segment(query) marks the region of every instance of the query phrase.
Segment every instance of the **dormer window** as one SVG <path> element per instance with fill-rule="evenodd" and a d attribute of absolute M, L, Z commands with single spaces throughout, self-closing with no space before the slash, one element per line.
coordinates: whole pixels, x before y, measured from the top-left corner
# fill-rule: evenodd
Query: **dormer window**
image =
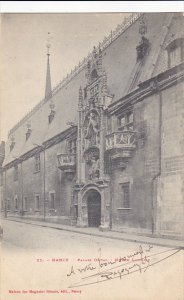
<path fill-rule="evenodd" d="M 12 142 L 10 145 L 10 151 L 12 151 L 15 145 L 15 142 Z"/>
<path fill-rule="evenodd" d="M 48 117 L 49 125 L 53 120 L 55 115 L 55 111 L 51 111 Z"/>
<path fill-rule="evenodd" d="M 145 57 L 149 49 L 150 44 L 149 40 L 145 37 L 145 35 L 147 32 L 147 21 L 145 15 L 146 14 L 143 14 L 140 19 L 139 22 L 139 33 L 141 36 L 141 40 L 136 48 L 137 54 L 137 62 L 143 60 Z"/>
<path fill-rule="evenodd" d="M 28 140 L 31 134 L 32 130 L 31 131 L 31 126 L 28 122 L 27 127 L 26 138 L 26 142 Z"/>
<path fill-rule="evenodd" d="M 54 109 L 55 107 L 55 106 L 52 100 L 50 104 L 50 109 L 51 109 L 50 113 L 48 117 L 48 120 L 49 124 L 53 121 L 55 114 L 56 113 Z"/>
<path fill-rule="evenodd" d="M 181 63 L 184 59 L 184 38 L 180 38 L 173 40 L 166 48 L 166 49 L 168 53 L 168 67 L 171 68 Z"/>
<path fill-rule="evenodd" d="M 31 130 L 28 130 L 26 133 L 26 141 L 27 141 L 31 134 Z"/>
<path fill-rule="evenodd" d="M 149 47 L 150 44 L 148 39 L 143 36 L 142 37 L 142 38 L 139 44 L 136 48 L 137 52 L 137 61 L 142 60 L 144 58 L 148 51 Z"/>
<path fill-rule="evenodd" d="M 15 145 L 15 140 L 13 136 L 11 136 L 10 141 L 11 139 L 10 147 L 10 151 L 12 151 Z"/>

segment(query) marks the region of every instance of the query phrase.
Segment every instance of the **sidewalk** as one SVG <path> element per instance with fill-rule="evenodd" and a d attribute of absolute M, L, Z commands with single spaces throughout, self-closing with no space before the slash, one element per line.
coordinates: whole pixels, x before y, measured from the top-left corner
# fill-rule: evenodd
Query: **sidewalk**
<path fill-rule="evenodd" d="M 62 230 L 80 234 L 82 234 L 94 236 L 113 239 L 117 240 L 121 240 L 140 243 L 144 243 L 148 244 L 161 246 L 184 249 L 184 242 L 180 240 L 176 240 L 165 238 L 152 237 L 136 235 L 134 234 L 130 234 L 112 231 L 102 232 L 101 230 L 100 232 L 98 228 L 79 228 L 68 225 L 65 225 L 47 222 L 39 221 L 35 221 L 27 219 L 22 220 L 22 219 L 14 217 L 9 217 L 5 220 L 28 224 L 35 226 L 47 227 L 59 230 Z"/>

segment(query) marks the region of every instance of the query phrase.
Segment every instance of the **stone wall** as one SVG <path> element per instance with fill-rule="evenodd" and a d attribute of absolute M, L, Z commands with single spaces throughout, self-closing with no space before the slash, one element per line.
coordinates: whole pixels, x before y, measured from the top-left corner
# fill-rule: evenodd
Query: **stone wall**
<path fill-rule="evenodd" d="M 159 231 L 163 234 L 179 236 L 184 234 L 184 221 L 183 217 L 184 213 L 184 106 L 183 102 L 184 88 L 184 83 L 178 83 L 178 84 L 162 92 L 163 103 L 162 110 L 162 157 L 161 176 L 158 183 L 157 213 L 157 231 Z"/>
<path fill-rule="evenodd" d="M 40 163 L 41 167 L 39 172 L 35 172 L 34 166 L 35 164 L 35 158 L 34 156 L 22 162 L 22 172 L 21 169 L 21 163 L 18 164 L 18 178 L 15 182 L 14 177 L 14 166 L 6 171 L 6 197 L 9 202 L 8 214 L 20 215 L 20 211 L 22 210 L 22 196 L 27 198 L 27 208 L 24 207 L 24 216 L 33 216 L 36 214 L 37 217 L 43 218 L 44 212 L 44 153 L 42 150 L 40 153 Z M 72 182 L 68 181 L 64 176 L 62 171 L 58 169 L 57 158 L 57 154 L 66 153 L 66 140 L 65 140 L 45 150 L 45 205 L 46 217 L 48 218 L 52 216 L 64 216 L 69 219 L 70 215 L 70 211 L 72 191 Z M 40 198 L 40 205 L 39 210 L 35 210 L 35 198 L 38 194 Z M 54 193 L 55 201 L 55 205 L 53 209 L 51 206 L 51 193 Z M 15 200 L 16 196 L 18 200 L 18 206 L 15 210 Z M 5 190 L 5 181 L 3 184 Z"/>
<path fill-rule="evenodd" d="M 137 147 L 132 158 L 130 158 L 125 169 L 114 169 L 111 174 L 112 186 L 112 210 L 113 228 L 120 230 L 144 232 L 153 233 L 159 235 L 169 235 L 173 237 L 181 237 L 184 233 L 184 223 L 183 219 L 184 211 L 184 136 L 184 107 L 182 99 L 184 91 L 184 87 L 183 83 L 177 83 L 169 88 L 155 94 L 134 105 L 134 126 L 137 133 Z M 119 190 L 119 184 L 125 182 L 130 182 L 130 209 L 122 209 L 122 203 L 121 194 Z"/>
<path fill-rule="evenodd" d="M 159 99 L 158 95 L 153 95 L 136 104 L 135 105 L 133 110 L 134 114 L 134 128 L 136 132 L 137 139 L 136 148 L 132 158 L 129 158 L 126 169 L 115 169 L 111 175 L 113 179 L 112 183 L 113 189 L 112 197 L 113 205 L 113 218 L 114 228 L 120 227 L 123 229 L 132 228 L 133 231 L 139 231 L 141 230 L 151 232 L 152 228 L 152 179 L 158 171 L 159 165 L 159 148 L 158 144 L 159 134 Z M 122 201 L 119 189 L 119 183 L 130 182 L 130 209 L 122 209 Z"/>

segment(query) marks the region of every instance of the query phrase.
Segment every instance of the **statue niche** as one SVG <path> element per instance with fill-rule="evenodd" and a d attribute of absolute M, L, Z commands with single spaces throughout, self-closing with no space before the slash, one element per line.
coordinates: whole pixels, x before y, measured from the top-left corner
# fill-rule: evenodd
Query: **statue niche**
<path fill-rule="evenodd" d="M 96 69 L 94 69 L 91 73 L 91 82 L 95 81 L 98 77 L 98 74 Z"/>
<path fill-rule="evenodd" d="M 89 180 L 99 179 L 100 169 L 100 164 L 99 159 L 98 159 L 94 157 L 92 157 L 91 162 L 88 173 L 88 176 Z"/>
<path fill-rule="evenodd" d="M 99 179 L 100 171 L 100 166 L 99 153 L 99 149 L 94 147 L 95 148 L 91 148 L 85 153 L 86 169 L 86 175 L 87 179 L 91 181 L 92 180 Z"/>
<path fill-rule="evenodd" d="M 88 116 L 86 120 L 87 120 L 86 124 L 85 125 L 84 136 L 85 142 L 84 144 L 88 147 L 84 147 L 87 148 L 91 146 L 95 146 L 99 145 L 99 133 L 100 131 L 99 118 L 98 114 L 96 112 L 92 111 Z"/>

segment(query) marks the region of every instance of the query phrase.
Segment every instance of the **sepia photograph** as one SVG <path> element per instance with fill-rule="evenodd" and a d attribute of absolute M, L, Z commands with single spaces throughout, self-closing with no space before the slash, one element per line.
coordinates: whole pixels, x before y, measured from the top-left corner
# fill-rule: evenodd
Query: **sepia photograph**
<path fill-rule="evenodd" d="M 1 34 L 0 93 L 1 99 L 0 173 L 1 216 L 0 227 L 1 250 L 0 299 L 5 300 L 104 300 L 184 300 L 184 108 L 184 12 L 119 12 L 43 13 L 1 13 Z"/>

